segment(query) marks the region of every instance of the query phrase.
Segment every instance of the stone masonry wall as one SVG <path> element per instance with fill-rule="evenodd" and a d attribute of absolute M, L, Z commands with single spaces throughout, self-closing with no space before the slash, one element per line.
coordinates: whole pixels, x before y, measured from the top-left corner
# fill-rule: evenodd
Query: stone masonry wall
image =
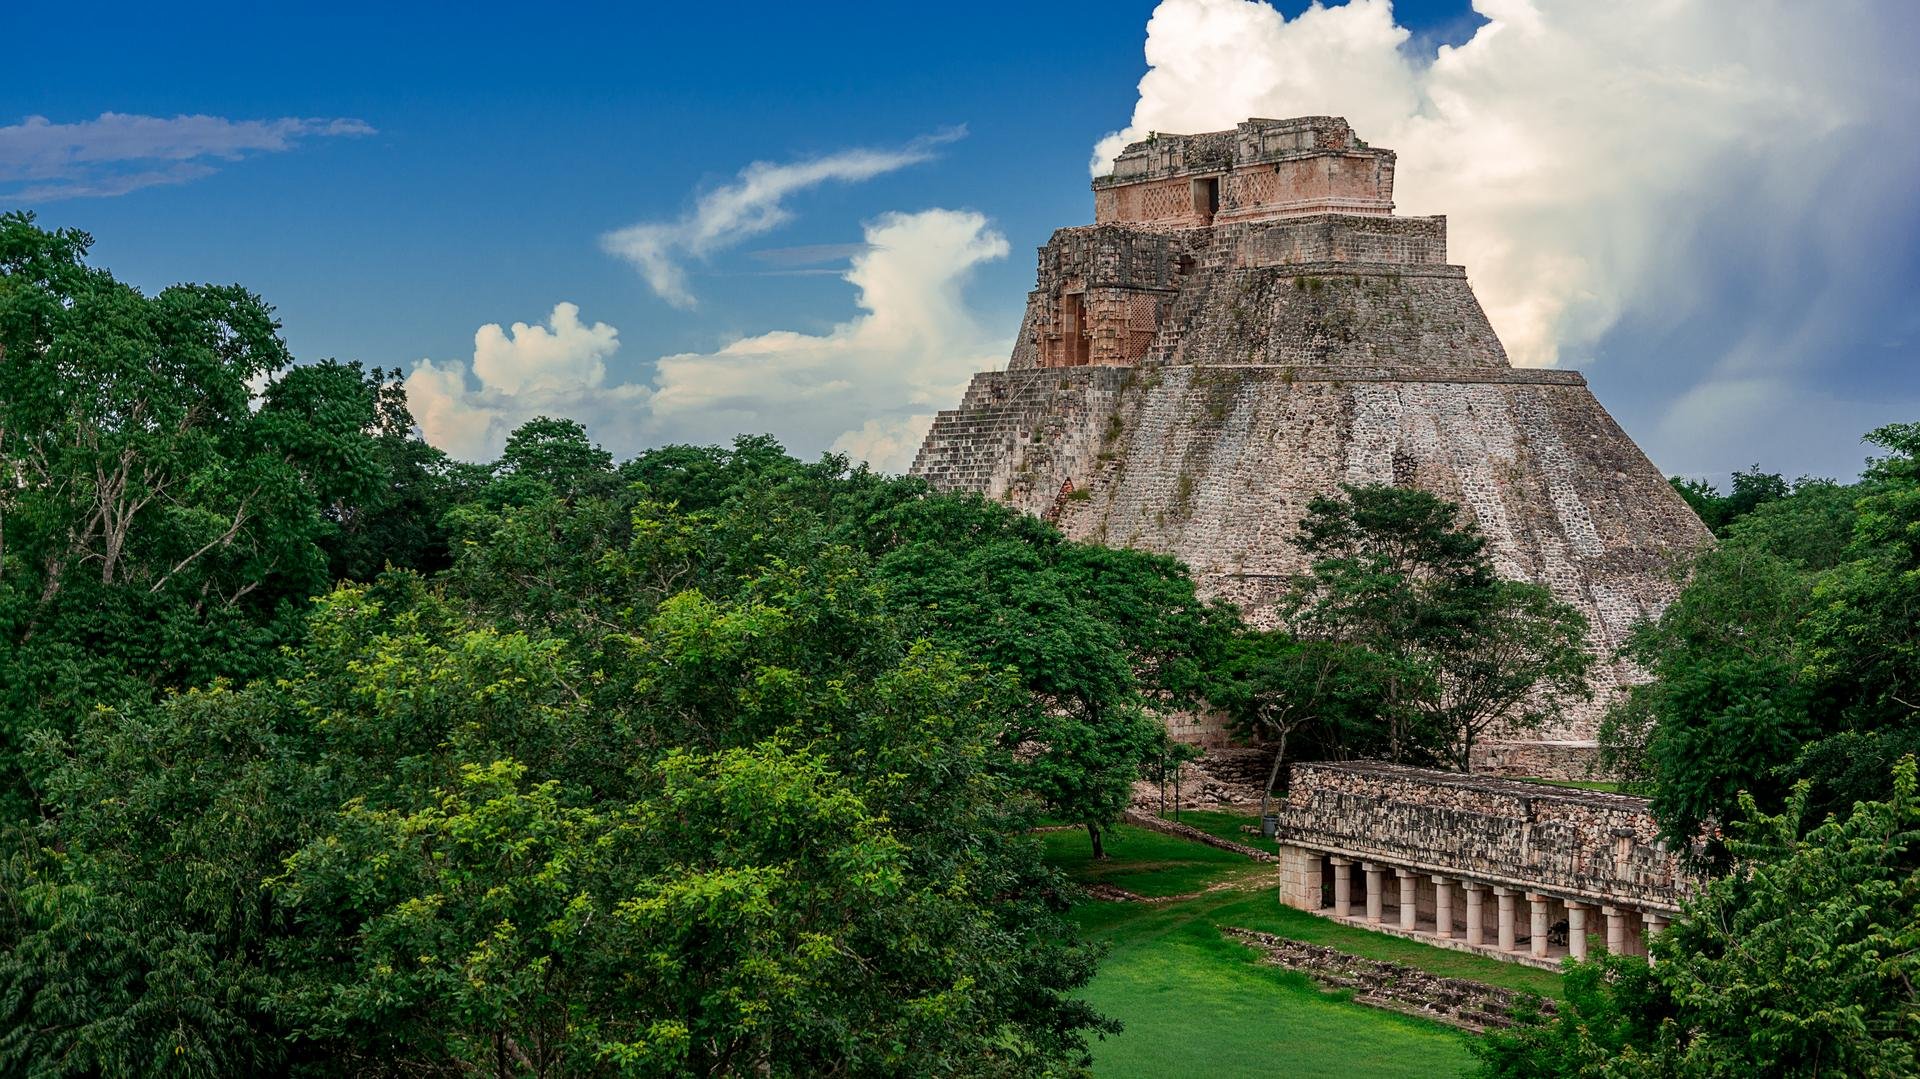
<path fill-rule="evenodd" d="M 1651 910 L 1674 911 L 1696 882 L 1658 840 L 1659 828 L 1642 799 L 1491 778 L 1371 763 L 1294 765 L 1288 796 L 1278 810 L 1280 834 L 1287 842 L 1435 873 L 1468 875 L 1483 881 L 1604 903 L 1625 902 Z"/>
<path fill-rule="evenodd" d="M 1443 216 L 1413 218 L 1328 215 L 1276 222 L 1262 228 L 1245 230 L 1237 244 L 1229 237 L 1233 256 L 1232 269 L 1334 262 L 1415 265 L 1446 265 L 1447 223 Z"/>
<path fill-rule="evenodd" d="M 1089 493 L 1063 507 L 1057 523 L 1070 537 L 1171 554 L 1191 566 L 1204 592 L 1237 602 L 1256 622 L 1269 624 L 1288 577 L 1307 568 L 1290 541 L 1312 498 L 1335 492 L 1340 483 L 1410 483 L 1463 506 L 1487 537 L 1500 573 L 1541 583 L 1589 617 L 1592 646 L 1603 660 L 1593 682 L 1597 697 L 1531 738 L 1590 742 L 1610 693 L 1639 674 L 1611 659 L 1636 622 L 1661 610 L 1674 593 L 1673 566 L 1706 534 L 1702 525 L 1572 372 L 1313 366 L 1167 366 L 1143 368 L 1011 371 L 978 375 L 961 409 L 940 413 L 913 471 L 943 489 L 975 489 L 1039 515 L 1050 509 L 1064 481 Z M 1549 775 L 1579 775 L 1558 766 Z"/>

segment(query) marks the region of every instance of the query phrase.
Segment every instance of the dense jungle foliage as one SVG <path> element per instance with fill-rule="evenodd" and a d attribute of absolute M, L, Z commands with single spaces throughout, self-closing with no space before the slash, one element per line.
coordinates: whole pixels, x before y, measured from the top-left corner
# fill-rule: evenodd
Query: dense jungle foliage
<path fill-rule="evenodd" d="M 1168 558 L 1081 543 L 1001 505 L 743 436 L 727 447 L 664 446 L 618 462 L 564 417 L 524 423 L 490 463 L 454 462 L 419 439 L 395 373 L 332 361 L 293 363 L 269 306 L 241 287 L 175 286 L 148 297 L 85 261 L 90 238 L 7 213 L 0 231 L 0 1075 L 174 1074 L 1063 1076 L 1085 1073 L 1088 1039 L 1113 1027 L 1079 998 L 1100 957 L 1062 915 L 1076 894 L 1040 857 L 1043 820 L 1083 828 L 1095 856 L 1140 779 L 1180 758 L 1160 718 L 1173 709 L 1216 708 L 1286 759 L 1370 757 L 1459 768 L 1494 723 L 1528 726 L 1586 690 L 1585 623 L 1543 589 L 1497 578 L 1483 540 L 1456 507 L 1414 490 L 1358 486 L 1313 503 L 1296 541 L 1310 565 L 1286 594 L 1283 630 L 1251 628 Z M 1614 710 L 1609 746 L 1671 831 L 1723 875 L 1657 945 L 1660 966 L 1577 971 L 1569 1010 L 1486 1044 L 1488 1067 L 1504 1074 L 1579 1074 L 1636 1060 L 1648 1070 L 1905 1073 L 1897 1033 L 1914 1029 L 1914 793 L 1896 762 L 1916 749 L 1914 620 L 1920 608 L 1920 426 L 1873 433 L 1883 453 L 1854 486 L 1741 474 L 1732 495 L 1686 489 L 1724 539 L 1690 565 L 1677 603 L 1635 637 L 1633 657 L 1654 676 Z"/>

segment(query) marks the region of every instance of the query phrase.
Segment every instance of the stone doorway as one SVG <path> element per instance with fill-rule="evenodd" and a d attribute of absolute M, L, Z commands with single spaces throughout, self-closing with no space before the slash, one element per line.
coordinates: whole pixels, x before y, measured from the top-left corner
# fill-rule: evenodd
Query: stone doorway
<path fill-rule="evenodd" d="M 1201 219 L 1199 223 L 1203 226 L 1211 224 L 1214 217 L 1218 212 L 1220 203 L 1220 181 L 1218 177 L 1192 178 L 1190 185 L 1193 212 Z"/>

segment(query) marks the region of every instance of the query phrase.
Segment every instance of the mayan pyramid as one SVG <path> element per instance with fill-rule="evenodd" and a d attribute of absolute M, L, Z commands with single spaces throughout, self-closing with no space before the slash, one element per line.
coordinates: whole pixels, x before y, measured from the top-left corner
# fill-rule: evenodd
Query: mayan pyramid
<path fill-rule="evenodd" d="M 1059 229 L 1039 252 L 1038 276 L 1007 370 L 976 374 L 957 409 L 940 412 L 911 470 L 939 489 L 977 491 L 1055 521 L 1069 537 L 1171 554 L 1191 566 L 1204 592 L 1233 600 L 1256 622 L 1269 622 L 1289 576 L 1305 568 L 1289 541 L 1310 499 L 1347 483 L 1413 484 L 1471 509 L 1504 575 L 1541 583 L 1588 615 L 1601 665 L 1594 704 L 1567 712 L 1554 727 L 1488 746 L 1483 769 L 1561 775 L 1585 768 L 1603 705 L 1635 672 L 1612 658 L 1632 626 L 1670 601 L 1674 558 L 1708 539 L 1702 524 L 1572 370 L 1513 368 L 1460 267 L 1446 262 L 1446 218 L 1393 216 L 1394 152 L 1367 146 L 1342 118 L 1250 119 L 1231 131 L 1150 137 L 1119 154 L 1113 174 L 1094 180 L 1095 224 Z M 1176 734 L 1217 742 L 1219 726 L 1200 717 Z"/>

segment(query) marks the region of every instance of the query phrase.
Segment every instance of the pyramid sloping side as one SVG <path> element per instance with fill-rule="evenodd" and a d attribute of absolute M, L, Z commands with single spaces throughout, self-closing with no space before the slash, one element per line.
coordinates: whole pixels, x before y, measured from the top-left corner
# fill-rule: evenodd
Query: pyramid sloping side
<path fill-rule="evenodd" d="M 1393 483 L 1420 487 L 1466 508 L 1488 539 L 1502 575 L 1539 582 L 1587 615 L 1598 655 L 1612 657 L 1636 621 L 1656 614 L 1672 599 L 1675 562 L 1708 537 L 1697 518 L 1579 380 L 1570 372 L 1512 370 L 1477 372 L 1215 365 L 1015 371 L 977 375 L 964 408 L 940 414 L 916 471 L 943 488 L 975 490 L 1038 514 L 1053 510 L 1069 537 L 1170 554 L 1191 566 L 1204 592 L 1234 601 L 1256 622 L 1271 624 L 1284 581 L 1306 565 L 1290 541 L 1312 498 L 1335 492 L 1341 483 Z M 1596 702 L 1568 711 L 1557 725 L 1528 736 L 1543 741 L 1591 741 L 1610 692 L 1635 673 L 1610 661 L 1595 677 Z M 1081 494 L 1062 500 L 1058 493 L 1068 480 Z"/>
<path fill-rule="evenodd" d="M 958 408 L 939 413 L 911 471 L 940 489 L 977 491 L 1057 522 L 1070 537 L 1170 554 L 1190 565 L 1204 593 L 1233 600 L 1257 622 L 1271 624 L 1287 578 L 1306 567 L 1291 542 L 1309 501 L 1346 483 L 1411 484 L 1465 507 L 1490 541 L 1500 573 L 1544 585 L 1587 615 L 1600 667 L 1591 703 L 1567 710 L 1553 726 L 1492 748 L 1496 768 L 1551 775 L 1583 769 L 1601 716 L 1620 685 L 1640 676 L 1615 658 L 1635 622 L 1658 614 L 1673 597 L 1676 566 L 1710 537 L 1703 525 L 1573 371 L 1513 369 L 1460 267 L 1445 263 L 1445 220 L 1322 214 L 1281 221 L 1176 229 L 1105 225 L 1059 229 L 1039 254 L 1038 276 L 1008 370 L 976 375 Z M 1049 356 L 1081 356 L 1060 342 L 1092 319 L 1086 366 L 1043 366 Z M 1217 741 L 1225 732 L 1187 730 L 1181 735 Z"/>

